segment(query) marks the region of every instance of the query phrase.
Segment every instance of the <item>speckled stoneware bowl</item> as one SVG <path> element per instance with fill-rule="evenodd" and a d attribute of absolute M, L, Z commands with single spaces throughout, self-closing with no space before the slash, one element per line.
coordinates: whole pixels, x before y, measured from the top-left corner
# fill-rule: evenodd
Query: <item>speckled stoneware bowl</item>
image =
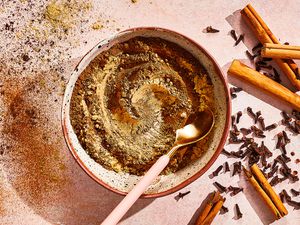
<path fill-rule="evenodd" d="M 174 192 L 186 186 L 201 176 L 214 162 L 220 153 L 223 147 L 229 130 L 230 124 L 231 104 L 227 84 L 223 76 L 220 68 L 213 57 L 203 48 L 198 44 L 190 39 L 178 33 L 165 29 L 148 27 L 130 29 L 119 33 L 111 38 L 101 41 L 83 57 L 73 72 L 67 85 L 63 101 L 62 112 L 62 120 L 63 132 L 68 146 L 73 156 L 86 173 L 97 182 L 112 191 L 123 195 L 127 194 L 139 180 L 139 176 L 122 173 L 118 173 L 106 169 L 92 159 L 81 146 L 71 125 L 69 112 L 70 110 L 70 101 L 75 83 L 82 72 L 93 59 L 100 53 L 110 48 L 117 43 L 126 41 L 134 37 L 140 36 L 147 37 L 158 37 L 177 44 L 193 54 L 203 65 L 206 69 L 212 81 L 214 88 L 214 95 L 217 113 L 216 122 L 209 146 L 207 150 L 202 157 L 173 174 L 159 176 L 156 180 L 147 190 L 143 196 L 147 198 L 163 196 Z"/>

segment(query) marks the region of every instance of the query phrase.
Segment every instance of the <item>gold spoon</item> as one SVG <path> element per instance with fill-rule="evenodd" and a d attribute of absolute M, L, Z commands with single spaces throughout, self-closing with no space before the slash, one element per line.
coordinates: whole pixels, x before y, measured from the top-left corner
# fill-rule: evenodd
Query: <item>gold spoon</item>
<path fill-rule="evenodd" d="M 129 193 L 125 197 L 109 215 L 102 223 L 102 225 L 116 225 L 129 209 L 135 202 L 144 192 L 153 181 L 169 163 L 171 157 L 175 154 L 176 150 L 181 147 L 195 143 L 206 137 L 209 134 L 213 127 L 215 122 L 214 115 L 209 109 L 190 116 L 189 120 L 194 121 L 180 129 L 176 130 L 176 137 L 174 145 L 172 149 L 166 154 L 160 157 L 157 161 Z"/>

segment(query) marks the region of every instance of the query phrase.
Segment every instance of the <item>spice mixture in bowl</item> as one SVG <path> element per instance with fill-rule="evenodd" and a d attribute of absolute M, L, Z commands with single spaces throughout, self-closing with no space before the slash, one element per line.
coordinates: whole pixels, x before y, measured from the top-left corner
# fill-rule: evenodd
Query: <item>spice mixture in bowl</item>
<path fill-rule="evenodd" d="M 175 138 L 175 131 L 189 122 L 189 116 L 208 107 L 216 114 L 216 124 L 211 133 L 204 139 L 195 144 L 180 149 L 172 158 L 168 166 L 154 184 L 150 186 L 146 192 L 146 197 L 160 196 L 175 191 L 191 182 L 207 170 L 220 152 L 228 131 L 228 126 L 230 106 L 227 87 L 219 68 L 203 49 L 190 40 L 179 34 L 168 30 L 157 28 L 137 28 L 123 32 L 108 40 L 103 41 L 88 53 L 79 64 L 72 75 L 66 90 L 63 109 L 63 126 L 66 139 L 72 153 L 85 171 L 101 184 L 118 193 L 127 193 L 139 179 L 161 155 L 166 153 L 173 145 Z"/>

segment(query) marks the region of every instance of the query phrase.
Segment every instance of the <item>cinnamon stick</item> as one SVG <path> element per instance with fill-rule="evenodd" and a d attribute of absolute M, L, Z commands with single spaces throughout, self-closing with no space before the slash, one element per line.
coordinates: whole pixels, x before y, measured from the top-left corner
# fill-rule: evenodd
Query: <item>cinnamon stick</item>
<path fill-rule="evenodd" d="M 197 220 L 196 225 L 204 224 L 203 223 L 203 222 L 206 218 L 214 205 L 216 203 L 222 198 L 220 194 L 221 193 L 217 191 L 212 193 L 208 202 L 205 206 L 203 210 L 199 216 Z"/>
<path fill-rule="evenodd" d="M 265 43 L 264 46 L 261 51 L 261 55 L 264 57 L 272 58 L 291 59 L 300 59 L 300 46 L 296 46 L 286 45 L 277 44 Z"/>
<path fill-rule="evenodd" d="M 244 172 L 249 181 L 265 202 L 276 217 L 278 219 L 282 218 L 280 213 L 270 198 L 266 193 L 261 187 L 250 171 L 247 170 L 243 167 Z"/>
<path fill-rule="evenodd" d="M 211 223 L 220 210 L 223 205 L 224 201 L 223 197 L 222 199 L 217 202 L 214 206 L 213 208 L 205 219 L 201 224 L 202 225 L 207 225 L 211 224 Z"/>
<path fill-rule="evenodd" d="M 300 96 L 292 92 L 291 91 L 280 84 L 254 70 L 237 60 L 234 60 L 231 65 L 227 73 L 258 88 L 262 91 L 266 93 L 270 94 L 279 99 L 289 104 L 296 110 L 300 111 Z"/>
<path fill-rule="evenodd" d="M 251 170 L 255 177 L 258 181 L 264 190 L 268 195 L 271 199 L 277 208 L 280 213 L 282 217 L 288 214 L 288 212 L 279 197 L 275 192 L 259 168 L 256 164 L 255 164 L 251 166 Z"/>
<path fill-rule="evenodd" d="M 249 3 L 241 12 L 242 16 L 246 21 L 255 34 L 259 41 L 263 44 L 267 43 L 280 44 L 278 40 L 274 35 L 269 28 L 262 19 L 252 6 Z M 289 59 L 284 60 L 280 59 L 274 59 L 274 60 L 285 74 L 294 86 L 299 90 L 300 90 L 300 80 L 297 79 L 297 75 L 296 75 L 298 68 L 297 64 L 293 61 Z"/>

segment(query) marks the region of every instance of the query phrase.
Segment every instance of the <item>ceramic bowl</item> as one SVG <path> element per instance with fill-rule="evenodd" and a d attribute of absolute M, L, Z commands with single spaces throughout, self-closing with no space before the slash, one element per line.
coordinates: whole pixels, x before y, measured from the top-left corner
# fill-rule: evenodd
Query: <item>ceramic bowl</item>
<path fill-rule="evenodd" d="M 214 162 L 220 153 L 223 147 L 230 128 L 231 105 L 228 87 L 221 70 L 216 61 L 206 50 L 197 43 L 185 36 L 176 32 L 165 29 L 153 27 L 141 27 L 123 31 L 108 39 L 102 40 L 83 57 L 71 75 L 65 91 L 62 109 L 62 124 L 64 136 L 71 153 L 85 172 L 98 183 L 112 191 L 120 194 L 125 195 L 130 191 L 140 178 L 139 176 L 122 173 L 118 173 L 106 169 L 92 159 L 81 146 L 78 140 L 70 122 L 70 101 L 75 83 L 82 72 L 93 59 L 100 53 L 108 49 L 117 43 L 126 41 L 137 36 L 148 37 L 158 37 L 177 44 L 193 54 L 203 65 L 206 69 L 212 81 L 214 88 L 214 95 L 217 113 L 216 122 L 212 138 L 207 150 L 202 157 L 186 166 L 182 169 L 172 174 L 159 176 L 146 191 L 143 196 L 144 198 L 160 197 L 174 192 L 186 186 L 201 176 Z"/>

